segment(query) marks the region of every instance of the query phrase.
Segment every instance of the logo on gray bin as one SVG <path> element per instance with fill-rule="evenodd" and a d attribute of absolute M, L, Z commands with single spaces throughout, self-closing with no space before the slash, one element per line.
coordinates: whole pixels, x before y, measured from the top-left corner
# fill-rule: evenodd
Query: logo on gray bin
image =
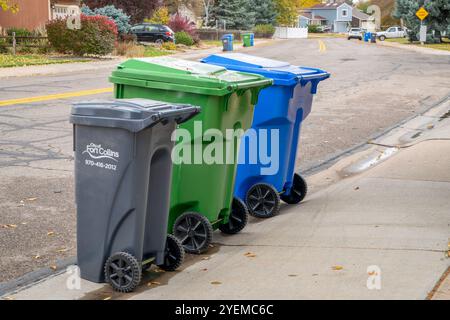
<path fill-rule="evenodd" d="M 87 153 L 92 159 L 110 159 L 114 161 L 118 162 L 119 154 L 119 152 L 114 151 L 108 148 L 107 149 L 103 148 L 101 144 L 97 144 L 91 143 L 90 144 L 86 146 L 86 150 L 81 153 L 83 154 Z"/>

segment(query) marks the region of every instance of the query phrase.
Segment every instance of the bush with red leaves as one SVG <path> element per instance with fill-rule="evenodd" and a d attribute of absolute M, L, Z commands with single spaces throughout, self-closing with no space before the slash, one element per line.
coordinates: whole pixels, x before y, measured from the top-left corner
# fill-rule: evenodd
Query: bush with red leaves
<path fill-rule="evenodd" d="M 81 29 L 76 30 L 68 29 L 66 23 L 66 19 L 59 19 L 48 22 L 46 26 L 49 42 L 56 51 L 63 53 L 68 53 L 82 56 L 87 54 L 96 55 L 105 55 L 112 52 L 117 38 L 118 32 L 116 24 L 106 16 L 89 16 L 81 15 Z"/>
<path fill-rule="evenodd" d="M 177 13 L 170 18 L 168 25 L 175 33 L 179 32 L 183 32 L 183 31 L 189 34 L 195 42 L 199 42 L 199 38 L 196 32 L 196 28 L 195 24 L 186 17 L 183 16 Z"/>

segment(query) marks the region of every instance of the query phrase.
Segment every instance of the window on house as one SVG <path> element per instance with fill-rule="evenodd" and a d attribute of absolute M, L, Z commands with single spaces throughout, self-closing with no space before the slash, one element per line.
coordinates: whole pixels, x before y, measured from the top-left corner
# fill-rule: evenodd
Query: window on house
<path fill-rule="evenodd" d="M 348 13 L 349 12 L 345 9 L 342 10 L 342 15 L 343 17 L 347 17 Z"/>

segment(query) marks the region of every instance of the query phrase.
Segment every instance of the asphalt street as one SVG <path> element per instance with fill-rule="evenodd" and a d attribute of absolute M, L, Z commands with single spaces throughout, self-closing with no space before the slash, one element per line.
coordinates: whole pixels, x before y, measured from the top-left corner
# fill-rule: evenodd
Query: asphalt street
<path fill-rule="evenodd" d="M 321 68 L 331 73 L 331 78 L 321 83 L 310 115 L 304 123 L 302 129 L 298 166 L 298 170 L 305 170 L 353 146 L 360 144 L 402 120 L 419 113 L 431 106 L 450 93 L 450 56 L 423 55 L 399 49 L 383 47 L 339 38 L 335 39 L 318 39 L 280 41 L 244 50 L 250 54 L 287 61 L 294 64 Z M 73 256 L 76 252 L 74 195 L 73 187 L 72 129 L 68 121 L 71 103 L 76 101 L 111 97 L 109 93 L 88 96 L 0 106 L 0 282 L 9 280 L 38 268 L 53 266 L 57 260 Z M 110 87 L 108 79 L 111 69 L 77 72 L 60 75 L 0 78 L 0 101 Z"/>

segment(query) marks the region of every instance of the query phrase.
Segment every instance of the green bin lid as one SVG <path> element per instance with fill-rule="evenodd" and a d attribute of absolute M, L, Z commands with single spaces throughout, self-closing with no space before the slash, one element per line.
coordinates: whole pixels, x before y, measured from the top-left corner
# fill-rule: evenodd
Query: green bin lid
<path fill-rule="evenodd" d="M 256 88 L 256 87 L 263 88 L 272 84 L 272 80 L 259 75 L 233 71 L 230 71 L 223 67 L 169 57 L 159 57 L 157 58 L 139 58 L 127 60 L 119 65 L 110 78 L 111 82 L 117 84 L 125 84 L 177 91 L 197 93 L 202 94 L 222 96 L 241 89 Z"/>

